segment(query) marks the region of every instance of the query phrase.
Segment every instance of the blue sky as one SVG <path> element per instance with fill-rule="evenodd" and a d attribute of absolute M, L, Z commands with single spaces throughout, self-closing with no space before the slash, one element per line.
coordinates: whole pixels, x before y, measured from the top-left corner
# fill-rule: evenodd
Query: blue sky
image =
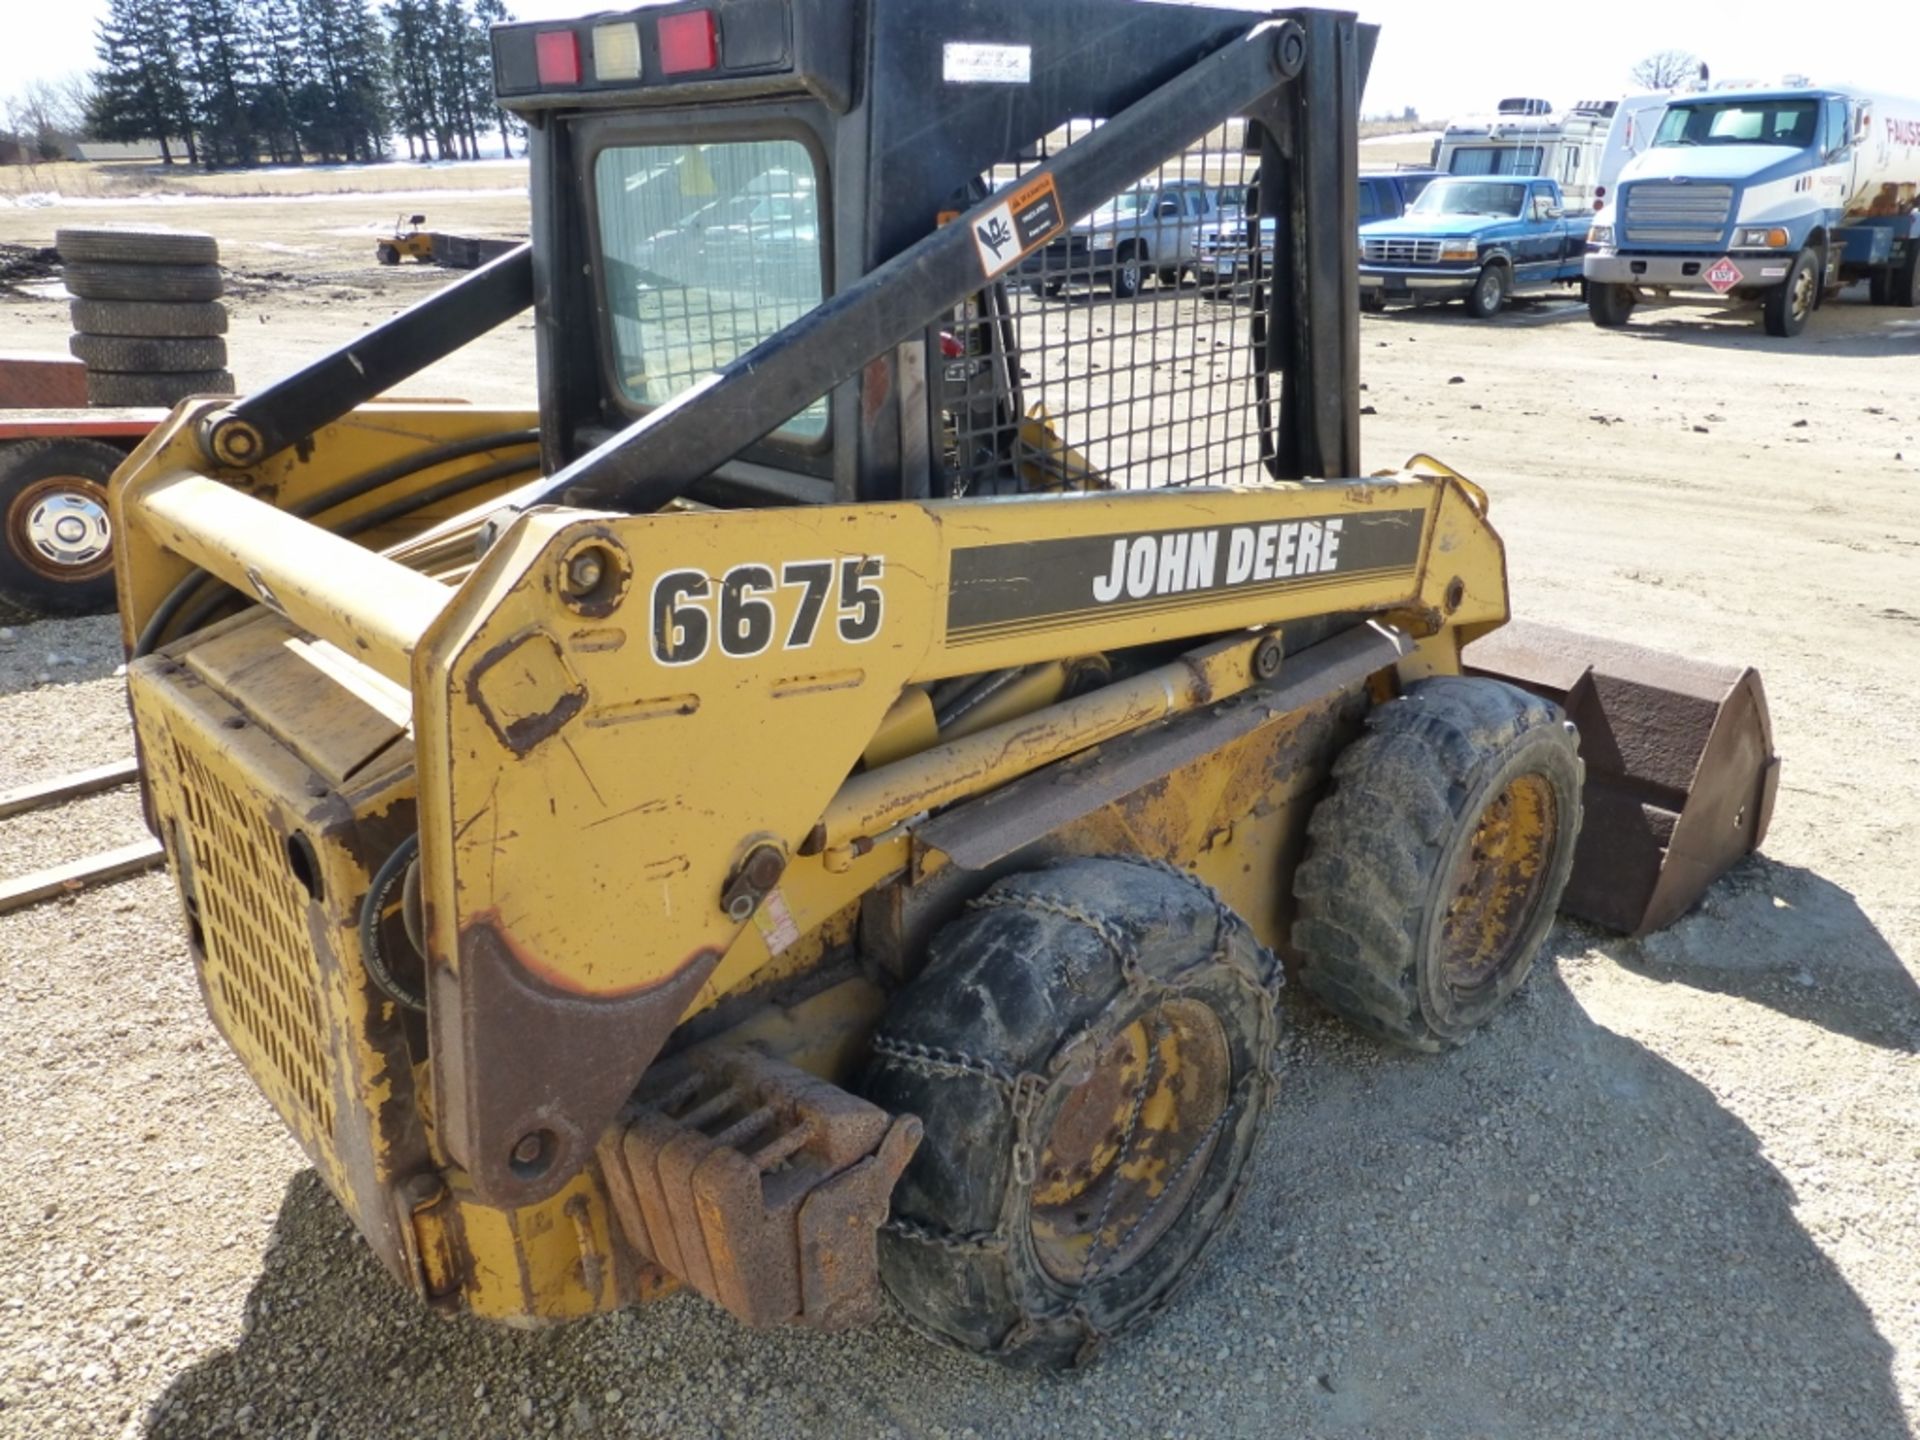
<path fill-rule="evenodd" d="M 1710 60 L 1716 77 L 1772 79 L 1791 69 L 1822 83 L 1847 82 L 1898 93 L 1914 87 L 1912 44 L 1874 44 L 1874 29 L 1886 40 L 1920 37 L 1920 18 L 1909 7 L 1867 8 L 1860 24 L 1827 26 L 1810 22 L 1807 8 L 1768 0 L 1736 7 L 1709 3 L 1675 5 L 1671 0 L 1614 0 L 1582 7 L 1497 7 L 1479 10 L 1421 0 L 1371 0 L 1358 6 L 1363 17 L 1384 27 L 1366 103 L 1368 113 L 1393 113 L 1410 104 L 1431 117 L 1489 108 L 1501 95 L 1538 95 L 1559 104 L 1618 96 L 1628 88 L 1628 71 L 1635 60 L 1656 49 L 1690 49 Z M 8 44 L 0 49 L 0 99 L 34 79 L 92 67 L 92 29 L 106 7 L 106 0 L 66 0 L 29 6 L 26 0 L 8 0 Z M 595 10 L 591 0 L 508 0 L 522 18 L 549 18 Z"/>

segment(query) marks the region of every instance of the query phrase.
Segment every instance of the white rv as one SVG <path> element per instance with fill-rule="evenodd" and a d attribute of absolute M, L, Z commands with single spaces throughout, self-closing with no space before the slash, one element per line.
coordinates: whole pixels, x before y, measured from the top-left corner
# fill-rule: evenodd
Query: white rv
<path fill-rule="evenodd" d="M 1564 111 L 1556 111 L 1546 100 L 1522 97 L 1501 100 L 1496 113 L 1451 120 L 1438 143 L 1433 168 L 1454 175 L 1504 175 L 1546 178 L 1556 180 L 1570 205 L 1584 207 L 1591 202 L 1617 101 L 1583 101 Z"/>

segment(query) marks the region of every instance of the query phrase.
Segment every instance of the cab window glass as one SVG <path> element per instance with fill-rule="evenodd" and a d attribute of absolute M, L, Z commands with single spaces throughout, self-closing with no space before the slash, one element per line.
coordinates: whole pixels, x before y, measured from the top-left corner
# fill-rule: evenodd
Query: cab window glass
<path fill-rule="evenodd" d="M 594 180 L 616 380 L 627 400 L 648 407 L 666 402 L 816 307 L 824 294 L 818 183 L 807 148 L 790 139 L 716 143 L 610 147 L 595 158 Z M 782 435 L 813 440 L 826 432 L 827 410 L 824 396 L 785 424 Z"/>

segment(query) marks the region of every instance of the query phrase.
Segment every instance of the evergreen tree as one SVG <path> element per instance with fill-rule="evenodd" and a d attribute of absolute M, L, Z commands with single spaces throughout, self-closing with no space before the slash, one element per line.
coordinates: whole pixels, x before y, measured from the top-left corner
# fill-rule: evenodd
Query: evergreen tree
<path fill-rule="evenodd" d="M 513 18 L 504 0 L 471 0 L 473 18 L 479 33 L 479 47 L 471 83 L 474 88 L 474 107 L 478 115 L 491 118 L 491 123 L 499 130 L 503 156 L 511 156 L 513 136 L 524 133 L 524 126 L 518 119 L 495 103 L 490 35 L 491 26 L 509 22 Z"/>
<path fill-rule="evenodd" d="M 188 56 L 192 111 L 199 135 L 201 163 L 207 168 L 257 164 L 259 148 L 250 117 L 251 101 L 257 86 L 238 0 L 191 0 L 179 6 L 182 36 Z"/>
<path fill-rule="evenodd" d="M 311 71 L 297 98 L 296 109 L 308 148 L 327 157 L 350 161 L 367 161 L 384 156 L 391 113 L 385 99 L 390 81 L 385 43 L 379 24 L 362 0 L 297 0 L 301 44 Z"/>
<path fill-rule="evenodd" d="M 97 28 L 96 50 L 102 63 L 89 109 L 90 131 L 100 139 L 114 141 L 156 140 L 160 144 L 163 161 L 172 163 L 171 140 L 185 141 L 188 161 L 196 160 L 191 100 L 175 34 L 175 12 L 168 0 L 110 0 L 109 13 Z"/>
<path fill-rule="evenodd" d="M 303 156 L 295 103 L 311 68 L 311 58 L 303 46 L 295 0 L 246 0 L 243 14 L 255 86 L 250 98 L 249 119 L 273 163 L 302 163 Z"/>

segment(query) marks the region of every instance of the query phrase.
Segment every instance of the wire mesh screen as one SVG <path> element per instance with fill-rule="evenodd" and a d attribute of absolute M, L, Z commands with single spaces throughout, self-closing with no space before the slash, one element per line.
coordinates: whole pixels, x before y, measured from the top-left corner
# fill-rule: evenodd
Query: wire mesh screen
<path fill-rule="evenodd" d="M 1130 489 L 1252 480 L 1260 473 L 1260 408 L 1256 402 L 1254 318 L 1263 305 L 1274 231 L 1247 210 L 1258 156 L 1245 154 L 1242 122 L 1221 128 L 1083 217 L 959 311 L 941 336 L 941 401 L 950 494 L 1093 488 Z M 1082 120 L 1048 137 L 1036 160 L 998 169 L 989 179 L 995 188 L 1014 182 L 1098 123 Z"/>

